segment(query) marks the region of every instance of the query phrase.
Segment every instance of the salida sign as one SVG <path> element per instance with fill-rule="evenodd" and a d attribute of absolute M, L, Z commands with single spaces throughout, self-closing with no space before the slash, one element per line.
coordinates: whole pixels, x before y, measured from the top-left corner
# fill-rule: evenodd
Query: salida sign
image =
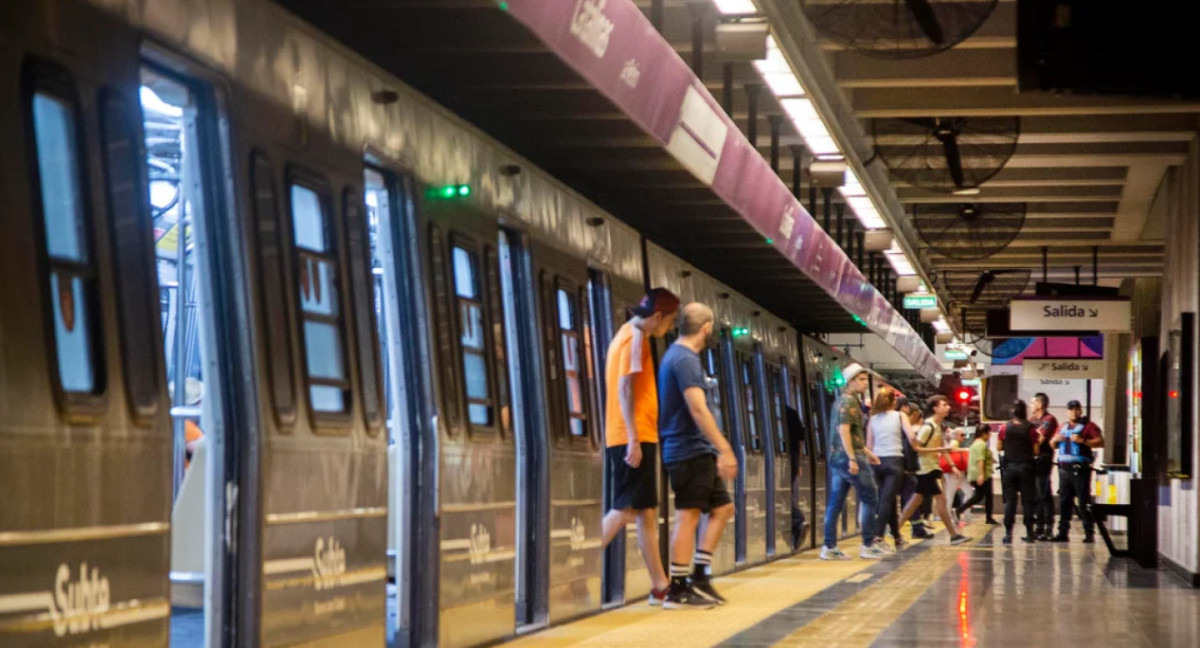
<path fill-rule="evenodd" d="M 1067 360 L 1033 359 L 1026 359 L 1023 364 L 1022 378 L 1026 380 L 1052 380 L 1101 379 L 1105 378 L 1103 360 L 1093 360 L 1071 359 Z"/>
<path fill-rule="evenodd" d="M 1129 300 L 1082 300 L 1066 298 L 1047 299 L 1014 299 L 1010 304 L 1010 328 L 1015 331 L 1056 331 L 1069 332 L 1092 331 L 1119 332 L 1131 330 L 1131 309 Z"/>

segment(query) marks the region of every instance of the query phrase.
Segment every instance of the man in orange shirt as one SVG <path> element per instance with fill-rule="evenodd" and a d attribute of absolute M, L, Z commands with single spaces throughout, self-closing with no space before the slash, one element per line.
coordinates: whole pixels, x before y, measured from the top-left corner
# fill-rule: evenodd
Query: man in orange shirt
<path fill-rule="evenodd" d="M 649 601 L 652 606 L 661 604 L 669 584 L 659 553 L 657 526 L 657 490 L 658 394 L 649 338 L 662 336 L 673 329 L 680 299 L 665 288 L 653 288 L 631 311 L 633 318 L 622 326 L 610 344 L 606 359 L 606 380 L 607 388 L 605 427 L 607 461 L 613 477 L 613 506 L 603 519 L 603 541 L 606 546 L 629 523 L 636 521 L 639 546 L 653 583 Z"/>

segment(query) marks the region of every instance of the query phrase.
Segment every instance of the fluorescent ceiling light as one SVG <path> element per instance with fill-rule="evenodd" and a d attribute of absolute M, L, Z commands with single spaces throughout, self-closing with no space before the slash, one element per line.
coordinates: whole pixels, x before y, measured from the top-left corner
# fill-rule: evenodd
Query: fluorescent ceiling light
<path fill-rule="evenodd" d="M 943 332 L 951 330 L 949 325 L 945 322 L 944 318 L 940 318 L 932 323 L 933 327 L 939 332 Z"/>
<path fill-rule="evenodd" d="M 801 96 L 805 94 L 805 90 L 791 72 L 760 72 L 765 82 L 776 97 Z"/>
<path fill-rule="evenodd" d="M 911 275 L 915 275 L 916 271 L 910 261 L 902 254 L 889 253 L 884 253 L 891 264 L 897 275 L 902 276 Z"/>
<path fill-rule="evenodd" d="M 851 168 L 847 167 L 843 184 L 839 189 L 840 193 L 845 197 L 859 197 L 867 195 L 861 184 Z"/>
<path fill-rule="evenodd" d="M 759 12 L 752 0 L 712 0 L 720 13 L 737 15 L 746 14 L 755 14 Z"/>
<path fill-rule="evenodd" d="M 865 229 L 881 229 L 887 226 L 879 214 L 870 198 L 866 196 L 846 197 L 846 202 L 854 212 L 856 216 Z"/>
<path fill-rule="evenodd" d="M 792 120 L 795 127 L 802 137 L 809 152 L 816 156 L 840 154 L 840 150 L 826 128 L 811 101 L 804 97 L 780 98 L 780 105 Z"/>

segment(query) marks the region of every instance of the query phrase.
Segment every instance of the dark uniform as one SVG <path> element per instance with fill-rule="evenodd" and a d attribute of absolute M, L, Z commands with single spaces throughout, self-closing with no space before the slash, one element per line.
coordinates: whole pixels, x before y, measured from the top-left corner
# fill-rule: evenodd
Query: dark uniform
<path fill-rule="evenodd" d="M 1032 423 L 1026 421 L 1019 423 L 1007 423 L 999 438 L 1003 443 L 1004 456 L 1002 470 L 1002 485 L 1005 501 L 1004 525 L 1006 530 L 1005 543 L 1011 542 L 1012 529 L 1015 521 L 1018 494 L 1022 502 L 1024 524 L 1026 528 L 1025 541 L 1031 542 L 1035 539 L 1034 528 L 1035 478 L 1034 457 L 1035 428 Z"/>

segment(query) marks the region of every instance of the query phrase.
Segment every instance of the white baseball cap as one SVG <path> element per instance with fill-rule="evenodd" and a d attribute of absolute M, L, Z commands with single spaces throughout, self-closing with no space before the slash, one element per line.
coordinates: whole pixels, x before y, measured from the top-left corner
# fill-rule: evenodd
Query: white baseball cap
<path fill-rule="evenodd" d="M 851 381 L 858 375 L 867 371 L 864 367 L 857 363 L 852 363 L 842 370 L 842 377 L 847 384 Z"/>

